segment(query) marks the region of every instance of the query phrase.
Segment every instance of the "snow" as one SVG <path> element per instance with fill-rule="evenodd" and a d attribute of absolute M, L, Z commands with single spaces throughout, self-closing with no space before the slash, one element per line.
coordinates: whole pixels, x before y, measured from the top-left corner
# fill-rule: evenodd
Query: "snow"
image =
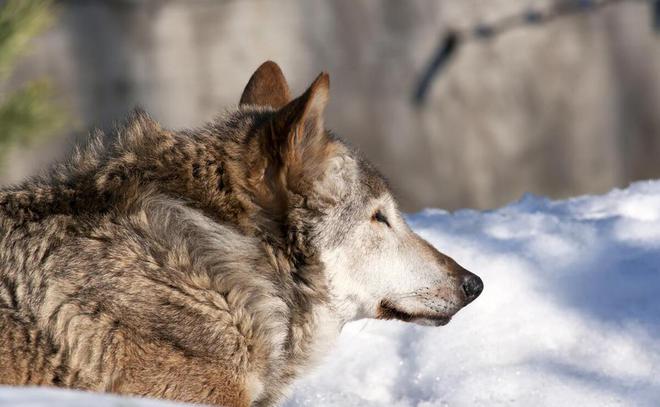
<path fill-rule="evenodd" d="M 30 387 L 20 388 L 4 387 L 0 386 L 0 406 L 23 407 L 173 407 L 186 406 L 186 404 L 132 397 L 123 397 L 112 395 L 52 388 L 42 388 Z"/>
<path fill-rule="evenodd" d="M 506 207 L 488 212 L 465 210 L 452 213 L 431 209 L 408 217 L 413 228 L 442 251 L 484 279 L 485 292 L 445 327 L 431 328 L 390 321 L 360 321 L 349 324 L 340 337 L 336 348 L 314 372 L 297 382 L 285 406 L 392 406 L 396 407 L 469 406 L 655 406 L 660 400 L 660 181 L 648 181 L 600 196 L 557 201 L 530 195 Z M 67 391 L 0 388 L 0 405 L 25 406 L 88 406 L 92 396 L 96 407 L 122 405 L 149 406 L 158 404 Z"/>
<path fill-rule="evenodd" d="M 464 210 L 453 213 L 432 209 L 408 217 L 412 227 L 436 247 L 484 279 L 485 289 L 480 298 L 459 313 L 447 327 L 429 328 L 394 322 L 359 321 L 345 327 L 336 350 L 315 373 L 298 382 L 287 406 L 532 406 L 658 406 L 660 399 L 660 181 L 638 183 L 603 196 L 579 198 L 556 202 L 530 195 L 502 209 L 485 212 Z"/>

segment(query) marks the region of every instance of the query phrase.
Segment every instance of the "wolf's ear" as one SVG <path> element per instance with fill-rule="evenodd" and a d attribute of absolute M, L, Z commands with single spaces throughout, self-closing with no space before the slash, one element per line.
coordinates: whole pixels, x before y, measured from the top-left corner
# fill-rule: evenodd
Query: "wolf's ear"
<path fill-rule="evenodd" d="M 298 183 L 303 177 L 309 181 L 317 178 L 323 170 L 325 162 L 329 155 L 330 145 L 329 140 L 324 128 L 324 114 L 329 95 L 329 77 L 327 73 L 321 73 L 303 94 L 286 105 L 275 114 L 271 122 L 271 145 L 290 185 Z"/>
<path fill-rule="evenodd" d="M 266 61 L 254 72 L 244 90 L 240 100 L 240 105 L 250 105 L 269 106 L 278 109 L 287 104 L 291 99 L 289 88 L 285 78 L 279 66 L 274 61 Z"/>

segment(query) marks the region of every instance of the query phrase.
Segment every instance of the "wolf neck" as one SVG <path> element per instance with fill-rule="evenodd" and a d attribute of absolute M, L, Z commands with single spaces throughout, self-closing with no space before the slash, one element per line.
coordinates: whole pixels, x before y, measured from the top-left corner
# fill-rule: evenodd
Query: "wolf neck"
<path fill-rule="evenodd" d="M 245 185 L 245 156 L 256 152 L 246 150 L 246 139 L 262 117 L 252 113 L 246 114 L 239 110 L 205 128 L 190 132 L 173 132 L 163 129 L 143 112 L 137 110 L 111 138 L 99 133 L 95 134 L 86 147 L 75 151 L 68 162 L 52 167 L 47 176 L 33 179 L 17 186 L 0 189 L 0 217 L 11 222 L 37 222 L 55 215 L 92 218 L 110 213 L 119 215 L 131 211 L 145 196 L 158 194 L 182 201 L 186 206 L 198 210 L 217 223 L 234 227 L 244 235 L 258 238 L 272 257 L 275 265 L 282 272 L 291 274 L 298 285 L 308 292 L 314 292 L 325 300 L 327 289 L 319 284 L 325 281 L 320 261 L 312 249 L 304 243 L 304 228 L 293 224 L 294 235 L 284 230 L 279 223 L 274 224 L 250 196 Z"/>

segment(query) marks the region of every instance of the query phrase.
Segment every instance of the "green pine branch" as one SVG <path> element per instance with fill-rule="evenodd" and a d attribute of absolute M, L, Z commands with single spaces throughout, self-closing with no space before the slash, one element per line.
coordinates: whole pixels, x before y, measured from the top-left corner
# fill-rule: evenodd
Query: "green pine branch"
<path fill-rule="evenodd" d="M 63 123 L 62 111 L 51 103 L 51 93 L 49 83 L 42 81 L 33 81 L 7 96 L 0 105 L 0 147 L 16 144 L 24 145 L 34 141 L 44 136 L 55 128 L 59 128 Z"/>
<path fill-rule="evenodd" d="M 41 32 L 48 26 L 51 21 L 50 7 L 51 3 L 49 0 L 8 0 L 4 5 L 0 11 L 0 75 L 4 75 L 4 79 L 10 74 L 14 67 L 17 58 L 25 52 L 29 44 L 30 40 Z"/>
<path fill-rule="evenodd" d="M 62 128 L 65 121 L 65 114 L 53 101 L 52 93 L 47 81 L 29 81 L 13 91 L 0 94 L 0 161 L 12 145 L 25 145 L 41 139 Z M 31 39 L 46 29 L 52 20 L 51 0 L 7 0 L 0 9 L 0 83 L 0 88 L 7 89 L 6 84 L 15 68 L 17 61 L 29 48 Z"/>

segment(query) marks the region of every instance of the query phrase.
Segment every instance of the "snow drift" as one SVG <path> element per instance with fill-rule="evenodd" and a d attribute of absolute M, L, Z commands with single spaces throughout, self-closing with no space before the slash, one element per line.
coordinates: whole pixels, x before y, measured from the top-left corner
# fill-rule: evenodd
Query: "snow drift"
<path fill-rule="evenodd" d="M 660 181 L 636 183 L 627 188 L 596 197 L 583 197 L 557 202 L 530 195 L 505 208 L 486 212 L 464 210 L 452 213 L 431 209 L 408 217 L 413 228 L 436 247 L 482 277 L 486 286 L 480 298 L 460 312 L 447 327 L 430 328 L 389 321 L 359 321 L 346 326 L 333 353 L 310 375 L 298 382 L 285 406 L 422 406 L 559 406 L 564 405 L 599 406 L 656 406 L 660 397 Z M 62 391 L 1 388 L 0 404 L 18 406 L 60 406 L 87 405 L 93 396 L 97 407 L 120 405 L 157 405 L 153 403 Z"/>

